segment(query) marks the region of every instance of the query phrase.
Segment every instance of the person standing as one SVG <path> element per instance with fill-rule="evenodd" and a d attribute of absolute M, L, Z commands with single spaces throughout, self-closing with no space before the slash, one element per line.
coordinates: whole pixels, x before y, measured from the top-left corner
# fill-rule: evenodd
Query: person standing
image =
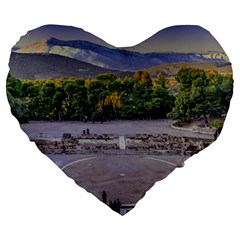
<path fill-rule="evenodd" d="M 106 205 L 107 201 L 107 194 L 104 190 L 102 194 L 102 199 L 103 203 L 105 203 Z"/>

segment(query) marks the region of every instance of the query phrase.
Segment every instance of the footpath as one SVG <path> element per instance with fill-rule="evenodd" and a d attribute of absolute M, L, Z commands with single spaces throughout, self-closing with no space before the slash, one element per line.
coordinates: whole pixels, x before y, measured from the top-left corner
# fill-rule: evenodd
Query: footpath
<path fill-rule="evenodd" d="M 174 126 L 174 124 L 171 124 L 171 128 L 178 130 L 187 131 L 196 133 L 205 134 L 212 135 L 214 134 L 216 130 L 215 128 L 203 127 L 199 127 L 193 124 L 190 124 L 186 126 L 182 127 Z"/>

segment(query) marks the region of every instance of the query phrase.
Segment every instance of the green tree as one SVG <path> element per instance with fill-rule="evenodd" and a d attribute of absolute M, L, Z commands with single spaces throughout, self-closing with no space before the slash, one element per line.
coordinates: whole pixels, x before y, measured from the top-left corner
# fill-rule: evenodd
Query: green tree
<path fill-rule="evenodd" d="M 58 87 L 53 97 L 52 102 L 52 103 L 54 114 L 60 122 L 62 119 L 63 114 L 64 116 L 64 110 L 63 106 L 66 96 L 65 91 L 64 93 L 63 89 Z"/>
<path fill-rule="evenodd" d="M 40 92 L 39 90 L 40 90 L 38 85 L 31 81 L 26 81 L 28 82 L 23 82 L 21 87 L 22 93 L 22 94 L 24 97 L 33 98 L 38 96 Z"/>
<path fill-rule="evenodd" d="M 104 116 L 105 106 L 105 98 L 108 96 L 109 92 L 104 82 L 105 81 L 96 80 L 92 80 L 89 85 L 88 88 L 88 95 L 90 111 L 93 113 L 94 112 L 100 112 L 102 120 L 103 120 Z M 92 117 L 91 115 L 90 117 Z"/>
<path fill-rule="evenodd" d="M 172 94 L 171 96 L 169 92 L 166 88 L 160 87 L 158 87 L 154 89 L 152 96 L 152 105 L 151 118 L 166 118 L 167 114 L 171 111 L 174 105 L 175 98 Z"/>
<path fill-rule="evenodd" d="M 163 73 L 159 73 L 157 76 L 157 85 L 163 87 L 161 88 L 166 88 L 167 79 L 161 74 Z"/>
<path fill-rule="evenodd" d="M 211 104 L 208 100 L 207 88 L 209 84 L 209 82 L 204 70 L 188 68 L 183 68 L 177 73 L 176 79 L 180 84 L 179 92 L 176 97 L 175 106 L 172 111 L 168 116 L 178 119 L 180 123 L 188 122 L 192 117 L 196 117 L 203 116 L 206 120 L 206 116 L 208 112 L 209 106 Z"/>
<path fill-rule="evenodd" d="M 21 123 L 27 123 L 29 119 L 29 110 L 25 102 L 18 98 L 13 97 L 11 93 L 7 91 L 7 96 L 11 110 L 12 113 L 15 118 Z"/>
<path fill-rule="evenodd" d="M 232 76 L 229 75 L 225 76 L 220 75 L 218 76 L 217 77 L 216 92 L 220 99 L 220 103 L 221 113 L 226 114 L 228 110 L 230 105 L 230 101 L 232 97 L 233 91 L 233 81 Z"/>
<path fill-rule="evenodd" d="M 55 83 L 54 85 L 53 80 L 49 80 L 45 82 L 45 83 L 42 87 L 41 92 L 41 96 L 39 96 L 39 105 L 40 115 L 45 119 L 50 119 L 54 118 L 52 100 L 55 94 L 56 90 Z"/>
<path fill-rule="evenodd" d="M 96 80 L 102 81 L 106 81 L 111 82 L 115 81 L 117 78 L 114 74 L 110 74 L 106 73 L 107 74 L 100 74 L 96 76 Z"/>
<path fill-rule="evenodd" d="M 68 114 L 68 118 L 70 119 L 83 120 L 87 115 L 87 90 L 85 86 L 84 87 L 84 82 L 82 81 L 77 80 L 77 81 L 70 82 L 64 85 L 64 90 L 66 94 L 66 98 Z"/>
<path fill-rule="evenodd" d="M 9 73 L 7 77 L 7 81 L 6 86 L 7 90 L 11 95 L 12 97 L 17 98 L 21 98 L 23 96 L 22 87 L 22 82 L 19 80 L 15 78 Z"/>

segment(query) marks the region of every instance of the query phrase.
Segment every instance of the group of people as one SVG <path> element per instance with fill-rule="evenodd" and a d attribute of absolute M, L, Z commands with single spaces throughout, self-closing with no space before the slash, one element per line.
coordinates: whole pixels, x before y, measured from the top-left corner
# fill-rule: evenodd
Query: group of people
<path fill-rule="evenodd" d="M 121 203 L 122 202 L 118 199 L 114 200 L 113 202 L 111 201 L 110 200 L 108 206 L 114 211 L 118 213 L 120 213 Z M 103 203 L 107 204 L 107 194 L 104 190 L 102 194 L 102 199 Z"/>
<path fill-rule="evenodd" d="M 89 135 L 90 133 L 89 129 L 88 128 L 85 130 L 83 130 L 83 134 L 85 135 L 85 134 Z"/>

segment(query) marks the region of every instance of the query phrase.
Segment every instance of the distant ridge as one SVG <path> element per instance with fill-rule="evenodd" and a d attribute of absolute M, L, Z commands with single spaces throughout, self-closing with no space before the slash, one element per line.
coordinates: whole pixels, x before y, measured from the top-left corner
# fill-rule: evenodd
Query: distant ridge
<path fill-rule="evenodd" d="M 53 37 L 58 39 L 67 41 L 70 40 L 79 40 L 90 41 L 90 42 L 110 48 L 114 48 L 115 47 L 107 43 L 103 40 L 88 32 L 80 28 L 79 28 L 71 26 L 58 25 L 50 24 L 48 25 L 44 25 L 38 28 L 34 29 L 30 31 L 25 35 L 21 37 L 14 47 L 22 47 L 33 44 L 34 43 L 42 41 L 47 40 Z"/>
<path fill-rule="evenodd" d="M 113 74 L 118 77 L 132 76 L 134 74 L 131 72 L 124 72 L 111 70 L 102 68 L 83 62 L 70 58 L 53 54 L 28 54 L 12 53 L 10 59 L 9 65 L 11 74 L 18 79 L 29 80 L 43 80 L 60 78 L 64 77 L 68 78 L 72 77 L 76 77 L 88 79 L 95 79 L 98 74 L 104 74 L 106 73 Z"/>
<path fill-rule="evenodd" d="M 218 52 L 196 53 L 174 53 L 170 52 L 152 53 L 140 53 L 123 49 L 114 49 L 110 48 L 87 41 L 77 40 L 65 41 L 54 38 L 49 39 L 34 43 L 23 47 L 16 50 L 16 52 L 21 53 L 42 53 L 55 54 L 68 57 L 84 62 L 92 64 L 96 66 L 105 68 L 110 69 L 124 71 L 135 71 L 140 69 L 144 69 L 163 64 L 185 62 L 194 62 L 217 61 L 226 61 L 227 58 L 225 54 Z"/>

